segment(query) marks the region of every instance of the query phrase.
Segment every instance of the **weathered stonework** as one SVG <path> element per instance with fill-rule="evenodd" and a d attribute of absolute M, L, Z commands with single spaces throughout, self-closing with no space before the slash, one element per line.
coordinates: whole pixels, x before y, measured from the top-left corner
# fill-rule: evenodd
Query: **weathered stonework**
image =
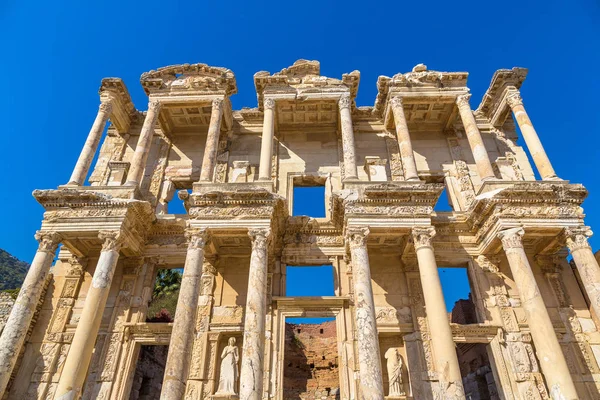
<path fill-rule="evenodd" d="M 588 193 L 583 186 L 558 179 L 518 93 L 528 70 L 521 68 L 497 71 L 479 107 L 473 111 L 465 72 L 433 72 L 420 63 L 410 72 L 377 79 L 378 93 L 372 108 L 355 105 L 360 75 L 356 70 L 337 79 L 321 76 L 318 61 L 301 60 L 277 73 L 255 73 L 258 107 L 232 111 L 230 97 L 238 91 L 234 74 L 229 69 L 199 64 L 172 65 L 142 74 L 141 83 L 148 97 L 148 111 L 136 111 L 123 82 L 117 78 L 104 79 L 100 88 L 100 106 L 70 179 L 56 189 L 34 191 L 34 197 L 45 209 L 35 259 L 0 336 L 0 397 L 8 399 L 127 399 L 131 393 L 164 399 L 283 399 L 286 317 L 334 317 L 337 384 L 324 396 L 350 399 L 465 399 L 484 378 L 495 382 L 485 390 L 502 399 L 600 399 L 600 268 L 587 240 L 592 231 L 585 224 L 581 205 Z M 185 269 L 174 322 L 145 322 L 157 271 L 168 267 Z M 335 296 L 286 297 L 286 266 L 333 265 Z M 468 320 L 449 321 L 437 267 L 467 267 L 474 308 Z M 324 186 L 325 217 L 292 216 L 295 186 Z M 141 391 L 143 375 L 136 368 L 143 345 L 169 345 L 160 389 L 154 366 L 146 378 L 154 393 Z M 470 346 L 485 350 L 489 368 L 464 367 Z M 523 147 L 517 144 L 518 126 L 542 179 L 537 181 Z M 437 212 L 434 207 L 445 187 L 453 211 Z M 239 362 L 222 369 L 222 356 L 239 353 Z M 186 213 L 173 215 L 168 204 L 182 200 Z M 222 370 L 234 377 L 219 394 Z M 458 360 L 455 344 L 464 352 Z M 92 170 L 87 186 L 83 179 Z"/>

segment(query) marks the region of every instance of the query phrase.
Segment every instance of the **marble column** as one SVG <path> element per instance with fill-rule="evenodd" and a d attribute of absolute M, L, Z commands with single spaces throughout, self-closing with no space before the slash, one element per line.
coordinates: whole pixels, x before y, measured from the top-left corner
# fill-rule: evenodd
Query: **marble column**
<path fill-rule="evenodd" d="M 38 249 L 7 320 L 0 338 L 0 398 L 2 398 L 23 344 L 36 309 L 41 297 L 44 286 L 58 246 L 61 240 L 60 234 L 53 232 L 44 232 L 38 231 L 35 236 L 39 243 Z"/>
<path fill-rule="evenodd" d="M 436 232 L 434 226 L 413 228 L 412 233 L 418 264 L 421 283 L 423 287 L 423 294 L 425 305 L 428 325 L 434 357 L 434 363 L 441 388 L 444 392 L 446 399 L 452 400 L 465 399 L 464 389 L 462 383 L 462 378 L 445 302 L 432 242 Z"/>
<path fill-rule="evenodd" d="M 160 400 L 179 400 L 184 397 L 190 362 L 191 351 L 195 335 L 195 324 L 201 285 L 201 278 L 204 259 L 204 249 L 207 238 L 207 233 L 205 229 L 191 229 L 186 232 L 188 240 L 188 247 L 176 310 L 166 364 Z"/>
<path fill-rule="evenodd" d="M 371 279 L 370 268 L 367 246 L 368 228 L 348 228 L 347 234 L 352 260 L 352 274 L 354 285 L 356 329 L 357 336 L 361 400 L 379 400 L 384 398 L 384 394 L 378 334 L 376 324 L 376 318 Z"/>
<path fill-rule="evenodd" d="M 512 228 L 499 232 L 498 236 L 501 240 L 522 305 L 535 347 L 537 356 L 552 399 L 562 399 L 569 400 L 578 398 L 565 358 L 555 332 L 547 309 L 544 303 L 524 249 L 522 239 L 524 232 L 523 228 Z"/>
<path fill-rule="evenodd" d="M 261 144 L 260 162 L 259 169 L 259 180 L 266 180 L 270 181 L 272 178 L 272 161 L 273 149 L 274 127 L 274 112 L 276 101 L 271 98 L 264 98 L 264 117 Z"/>
<path fill-rule="evenodd" d="M 511 109 L 520 128 L 523 137 L 539 173 L 543 180 L 554 179 L 558 179 L 556 174 L 537 134 L 525 110 L 522 99 L 519 92 L 515 90 L 508 94 L 506 100 Z"/>
<path fill-rule="evenodd" d="M 106 124 L 112 112 L 112 101 L 110 98 L 102 101 L 99 107 L 97 115 L 76 164 L 68 183 L 68 185 L 74 185 L 79 186 L 83 185 L 101 139 Z"/>
<path fill-rule="evenodd" d="M 144 171 L 151 146 L 155 125 L 157 121 L 161 107 L 161 102 L 153 100 L 148 103 L 148 109 L 133 156 L 131 161 L 130 168 L 128 173 L 126 185 L 132 186 L 136 186 L 140 185 L 143 178 Z"/>
<path fill-rule="evenodd" d="M 419 180 L 416 163 L 413 150 L 410 136 L 403 106 L 403 101 L 401 97 L 393 97 L 391 100 L 391 106 L 394 118 L 399 148 L 406 180 Z"/>
<path fill-rule="evenodd" d="M 345 179 L 353 180 L 357 180 L 357 171 L 355 151 L 355 142 L 351 112 L 351 101 L 349 93 L 340 97 L 338 105 L 339 106 L 341 127 L 342 143 L 344 158 Z"/>
<path fill-rule="evenodd" d="M 495 176 L 490 159 L 474 116 L 469 103 L 470 94 L 465 94 L 457 97 L 456 101 L 470 147 L 474 158 L 479 175 L 482 181 L 495 178 Z"/>
<path fill-rule="evenodd" d="M 102 248 L 86 298 L 65 363 L 59 380 L 54 399 L 59 400 L 77 400 L 81 394 L 93 352 L 95 343 L 108 297 L 114 273 L 119 257 L 119 253 L 122 243 L 122 237 L 119 231 L 99 231 L 99 237 L 102 241 Z"/>
<path fill-rule="evenodd" d="M 245 314 L 240 379 L 240 400 L 258 400 L 263 398 L 263 381 L 265 334 L 266 302 L 268 258 L 267 250 L 270 233 L 269 228 L 250 229 L 249 233 L 252 243 L 252 249 L 250 263 L 247 296 Z"/>
<path fill-rule="evenodd" d="M 565 228 L 566 243 L 572 255 L 590 302 L 592 309 L 596 315 L 596 319 L 600 320 L 600 267 L 588 242 L 588 238 L 593 234 L 589 227 L 584 226 L 575 228 Z"/>
<path fill-rule="evenodd" d="M 220 132 L 221 121 L 223 112 L 223 99 L 214 99 L 212 102 L 212 108 L 211 115 L 206 142 L 203 158 L 200 179 L 201 182 L 212 182 L 213 178 L 217 155 Z"/>

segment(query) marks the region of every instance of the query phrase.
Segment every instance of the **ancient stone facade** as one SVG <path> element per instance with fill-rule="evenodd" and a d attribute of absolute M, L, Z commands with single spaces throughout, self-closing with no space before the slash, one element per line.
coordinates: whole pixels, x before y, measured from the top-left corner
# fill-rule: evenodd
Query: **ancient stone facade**
<path fill-rule="evenodd" d="M 587 240 L 590 234 L 581 205 L 588 191 L 581 185 L 557 178 L 518 92 L 528 70 L 517 68 L 496 71 L 480 105 L 473 112 L 465 72 L 437 72 L 419 64 L 411 72 L 378 78 L 374 107 L 358 107 L 355 101 L 360 79 L 358 70 L 333 79 L 321 75 L 319 62 L 301 60 L 277 73 L 257 72 L 254 77 L 259 107 L 232 111 L 230 97 L 238 91 L 232 71 L 201 64 L 170 66 L 142 74 L 141 83 L 148 96 L 147 111 L 137 111 L 121 79 L 105 78 L 100 87 L 100 107 L 73 173 L 62 187 L 33 192 L 46 211 L 38 234 L 39 248 L 0 338 L 0 392 L 6 399 L 127 399 L 132 390 L 141 345 L 169 345 L 160 399 L 283 399 L 286 317 L 333 317 L 336 326 L 340 399 L 385 399 L 393 383 L 396 398 L 431 399 L 464 399 L 463 373 L 457 357 L 456 344 L 484 344 L 499 399 L 600 399 L 600 335 L 597 326 L 600 309 L 600 269 Z M 467 267 L 478 323 L 462 324 L 449 322 L 437 267 Z M 146 323 L 146 314 L 157 268 L 185 268 L 173 323 Z M 286 297 L 286 266 L 333 265 L 335 297 Z M 326 217 L 291 216 L 295 186 L 324 185 Z M 239 368 L 234 395 L 217 396 L 223 353 L 231 337 L 239 348 Z M 454 211 L 438 212 L 433 209 L 444 189 Z M 186 214 L 169 214 L 170 203 L 184 201 Z M 527 145 L 541 180 L 537 180 L 523 148 Z M 570 251 L 574 267 L 566 260 Z"/>

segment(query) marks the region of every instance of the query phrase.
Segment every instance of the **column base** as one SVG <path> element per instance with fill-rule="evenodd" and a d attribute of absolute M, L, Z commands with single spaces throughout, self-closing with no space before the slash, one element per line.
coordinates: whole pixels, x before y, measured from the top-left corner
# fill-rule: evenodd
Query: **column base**
<path fill-rule="evenodd" d="M 209 397 L 212 399 L 215 400 L 235 400 L 239 399 L 239 395 L 237 394 L 236 394 L 217 393 Z"/>

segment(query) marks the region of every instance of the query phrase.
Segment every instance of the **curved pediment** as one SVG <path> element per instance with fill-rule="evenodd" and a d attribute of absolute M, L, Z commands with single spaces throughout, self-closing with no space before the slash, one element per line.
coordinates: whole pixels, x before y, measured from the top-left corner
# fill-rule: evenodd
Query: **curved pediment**
<path fill-rule="evenodd" d="M 213 67 L 206 64 L 198 63 L 194 64 L 183 64 L 163 67 L 156 70 L 152 70 L 141 75 L 140 81 L 147 95 L 154 94 L 177 92 L 192 92 L 195 94 L 222 94 L 228 96 L 237 92 L 237 88 L 235 76 L 231 70 L 221 67 Z"/>

